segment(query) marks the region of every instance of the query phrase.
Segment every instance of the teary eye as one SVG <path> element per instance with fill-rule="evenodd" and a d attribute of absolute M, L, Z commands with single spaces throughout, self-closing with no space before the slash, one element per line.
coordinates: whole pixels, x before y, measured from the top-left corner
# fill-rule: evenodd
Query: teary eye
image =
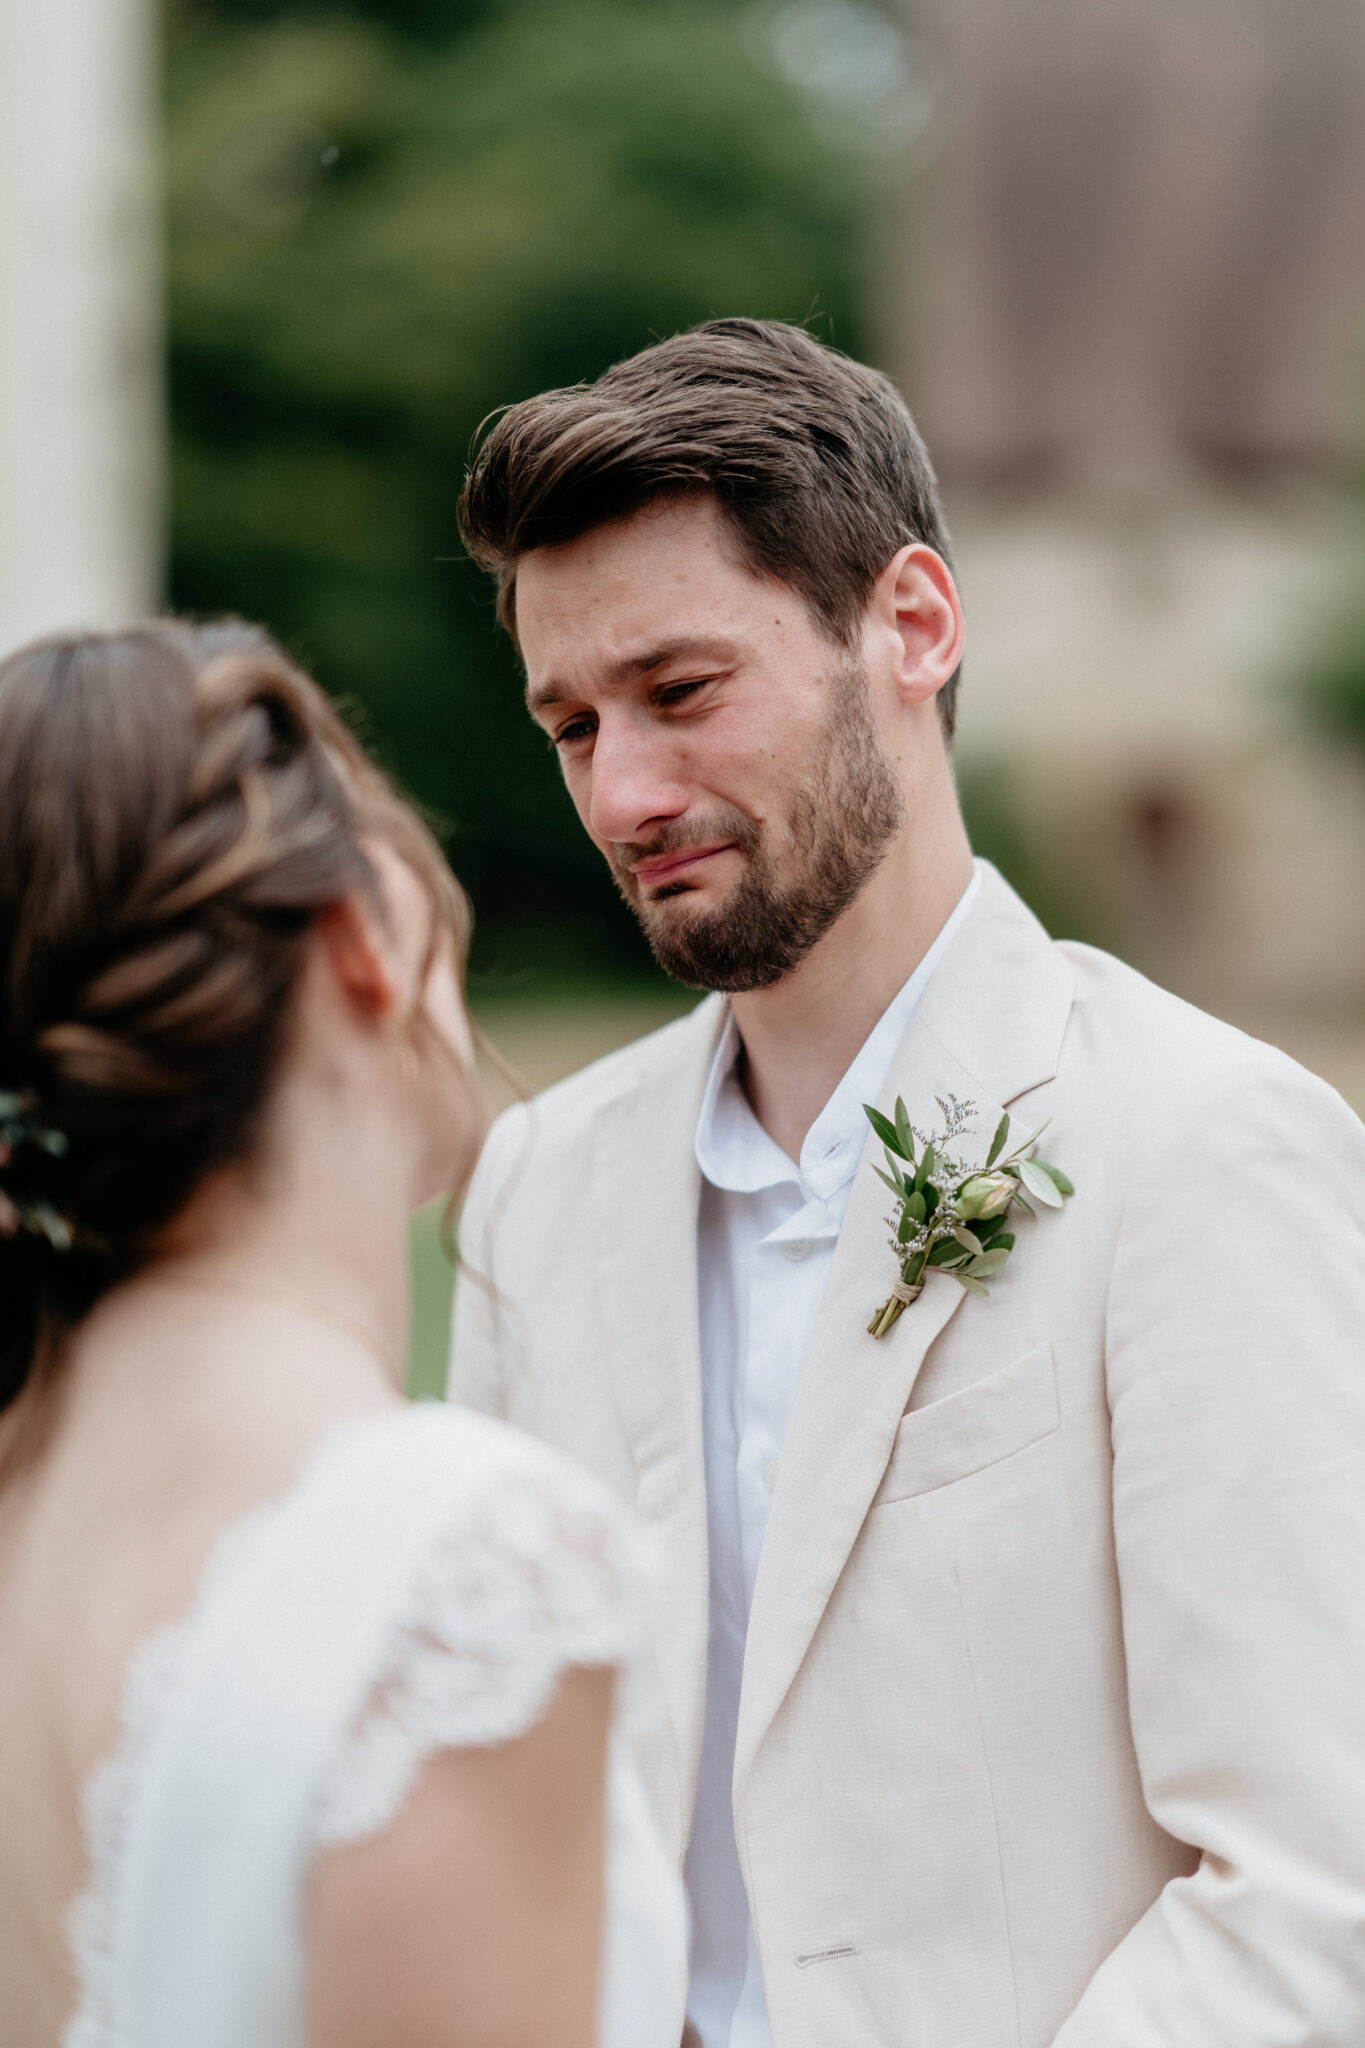
<path fill-rule="evenodd" d="M 701 677 L 667 686 L 659 691 L 657 700 L 660 705 L 667 707 L 680 703 L 705 686 L 712 679 L 708 677 Z"/>
<path fill-rule="evenodd" d="M 590 717 L 583 716 L 568 720 L 559 730 L 550 736 L 552 746 L 559 748 L 591 736 L 595 728 L 594 722 Z"/>

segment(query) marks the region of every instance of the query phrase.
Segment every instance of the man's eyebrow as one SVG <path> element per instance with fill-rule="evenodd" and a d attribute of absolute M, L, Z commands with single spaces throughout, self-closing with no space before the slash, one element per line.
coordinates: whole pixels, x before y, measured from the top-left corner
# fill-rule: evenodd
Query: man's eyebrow
<path fill-rule="evenodd" d="M 566 686 L 550 681 L 534 687 L 528 681 L 525 693 L 525 700 L 528 711 L 534 716 L 555 704 L 572 701 L 572 694 Z"/>
<path fill-rule="evenodd" d="M 738 654 L 734 643 L 719 635 L 681 635 L 637 653 L 622 657 L 611 665 L 607 672 L 609 682 L 618 684 L 627 682 L 677 661 L 704 658 L 720 666 L 732 663 Z M 526 687 L 527 708 L 533 716 L 557 703 L 578 701 L 579 694 L 570 685 L 550 679 L 541 684 Z"/>

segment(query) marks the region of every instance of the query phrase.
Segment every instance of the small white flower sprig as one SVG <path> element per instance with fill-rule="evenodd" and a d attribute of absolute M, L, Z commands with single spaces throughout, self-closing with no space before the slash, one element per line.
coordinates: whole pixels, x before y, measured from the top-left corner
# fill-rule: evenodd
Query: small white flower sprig
<path fill-rule="evenodd" d="M 1012 1122 L 1007 1112 L 1001 1117 L 982 1168 L 972 1168 L 948 1151 L 963 1135 L 977 1105 L 951 1096 L 934 1098 L 944 1118 L 944 1129 L 931 1140 L 910 1122 L 904 1101 L 897 1097 L 893 1120 L 866 1103 L 864 1111 L 883 1145 L 888 1169 L 873 1168 L 897 1199 L 898 1214 L 887 1218 L 899 1273 L 890 1296 L 867 1326 L 873 1338 L 882 1338 L 922 1290 L 928 1268 L 946 1271 L 970 1293 L 987 1294 L 986 1281 L 1002 1269 L 1015 1245 L 1015 1236 L 1003 1226 L 1013 1204 L 1035 1214 L 1030 1196 L 1044 1207 L 1060 1209 L 1075 1187 L 1062 1169 L 1032 1154 L 1046 1123 L 1006 1154 Z"/>

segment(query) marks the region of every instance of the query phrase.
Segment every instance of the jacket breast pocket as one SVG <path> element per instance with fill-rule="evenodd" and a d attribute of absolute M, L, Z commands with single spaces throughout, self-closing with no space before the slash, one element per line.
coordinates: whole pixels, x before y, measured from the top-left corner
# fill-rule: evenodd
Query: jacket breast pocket
<path fill-rule="evenodd" d="M 880 1505 L 936 1490 L 1010 1457 L 1056 1430 L 1060 1421 L 1052 1343 L 1046 1340 L 1008 1365 L 977 1382 L 923 1408 L 906 1412 L 898 1429 L 888 1466 L 873 1503 Z"/>

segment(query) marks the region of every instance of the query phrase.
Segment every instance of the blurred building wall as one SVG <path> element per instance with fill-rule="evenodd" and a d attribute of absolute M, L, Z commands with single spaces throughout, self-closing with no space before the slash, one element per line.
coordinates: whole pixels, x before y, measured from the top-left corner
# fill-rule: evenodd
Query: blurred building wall
<path fill-rule="evenodd" d="M 52 628 L 118 623 L 155 607 L 160 593 L 162 448 L 158 223 L 155 173 L 157 16 L 151 0 L 4 0 L 0 7 L 0 649 Z"/>
<path fill-rule="evenodd" d="M 1105 938 L 1171 986 L 1256 1025 L 1283 1009 L 1365 1005 L 1365 770 L 1317 737 L 1295 694 L 1365 549 L 1357 505 L 1342 481 L 1360 450 L 1365 394 L 1365 0 L 902 0 L 910 27 L 933 50 L 940 91 L 926 158 L 905 198 L 887 349 L 943 472 L 970 624 L 960 747 L 965 771 L 992 764 L 1057 919 Z"/>
<path fill-rule="evenodd" d="M 921 0 L 916 13 L 939 47 L 948 84 L 936 182 L 933 314 L 921 333 L 923 394 L 943 459 L 956 474 L 989 477 L 1202 461 L 1239 471 L 1332 466 L 1359 424 L 1365 389 L 1348 390 L 1365 286 L 1365 5 L 1353 0 Z"/>

